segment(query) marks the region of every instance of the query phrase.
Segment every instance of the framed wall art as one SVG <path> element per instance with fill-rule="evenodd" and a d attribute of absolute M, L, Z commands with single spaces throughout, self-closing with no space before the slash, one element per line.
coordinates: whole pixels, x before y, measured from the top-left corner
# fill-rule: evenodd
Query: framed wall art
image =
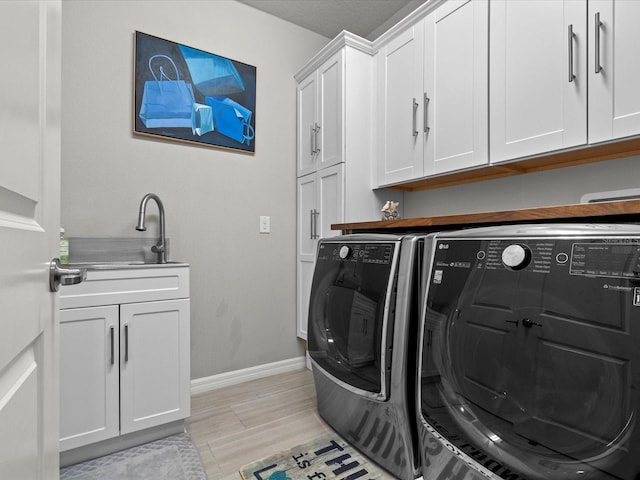
<path fill-rule="evenodd" d="M 236 150 L 248 153 L 255 153 L 256 67 L 137 31 L 135 35 L 134 88 L 134 134 Z"/>

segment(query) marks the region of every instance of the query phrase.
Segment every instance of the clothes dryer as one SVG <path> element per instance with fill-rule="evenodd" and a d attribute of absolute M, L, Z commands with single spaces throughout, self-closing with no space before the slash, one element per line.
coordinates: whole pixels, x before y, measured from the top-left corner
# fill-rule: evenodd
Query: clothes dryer
<path fill-rule="evenodd" d="M 422 311 L 417 409 L 423 475 L 426 480 L 502 480 L 640 480 L 640 225 L 596 225 L 550 224 L 495 227 L 429 235 L 425 246 L 426 286 Z"/>
<path fill-rule="evenodd" d="M 310 298 L 308 333 L 308 348 L 312 363 L 319 414 L 339 435 L 398 479 L 412 480 L 419 475 L 417 428 L 415 420 L 415 385 L 420 296 L 423 236 L 413 235 L 404 236 L 364 234 L 322 239 L 319 244 Z"/>

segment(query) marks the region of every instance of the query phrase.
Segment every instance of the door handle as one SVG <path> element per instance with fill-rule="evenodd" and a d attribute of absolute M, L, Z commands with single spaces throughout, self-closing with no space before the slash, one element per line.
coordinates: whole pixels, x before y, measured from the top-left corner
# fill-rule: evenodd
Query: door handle
<path fill-rule="evenodd" d="M 573 31 L 573 24 L 568 25 L 568 82 L 573 82 L 576 77 L 574 73 L 573 66 L 574 61 L 573 58 L 574 49 L 573 48 L 574 39 L 575 35 Z"/>
<path fill-rule="evenodd" d="M 602 25 L 600 18 L 600 12 L 595 13 L 595 33 L 594 38 L 595 48 L 594 46 L 595 54 L 595 73 L 598 74 L 601 72 L 602 68 L 600 61 L 600 33 Z"/>
<path fill-rule="evenodd" d="M 115 327 L 111 325 L 110 330 L 110 361 L 111 365 L 114 365 L 115 363 Z"/>
<path fill-rule="evenodd" d="M 126 324 L 124 325 L 125 349 L 124 358 L 125 362 L 129 362 L 129 326 L 130 325 Z"/>
<path fill-rule="evenodd" d="M 86 269 L 74 268 L 62 268 L 59 258 L 55 258 L 50 262 L 49 279 L 50 292 L 58 292 L 60 285 L 72 285 L 80 283 L 86 279 Z"/>
<path fill-rule="evenodd" d="M 427 95 L 427 93 L 424 93 L 424 110 L 423 114 L 424 128 L 424 133 L 428 134 L 430 130 L 430 128 L 428 125 L 428 107 L 430 102 L 430 98 Z"/>
<path fill-rule="evenodd" d="M 412 135 L 413 137 L 417 137 L 418 133 L 417 126 L 417 110 L 419 106 L 419 105 L 416 101 L 416 100 L 415 96 L 412 100 Z"/>
<path fill-rule="evenodd" d="M 316 155 L 320 153 L 321 149 L 317 146 L 319 145 L 318 138 L 318 134 L 320 131 L 321 127 L 316 123 L 315 122 L 314 135 L 315 143 L 314 141 L 315 149 L 315 153 Z"/>

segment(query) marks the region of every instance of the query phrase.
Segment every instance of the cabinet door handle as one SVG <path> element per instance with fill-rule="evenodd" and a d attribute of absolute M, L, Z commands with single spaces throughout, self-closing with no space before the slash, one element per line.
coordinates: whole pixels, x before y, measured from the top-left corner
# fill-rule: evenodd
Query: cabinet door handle
<path fill-rule="evenodd" d="M 576 77 L 575 77 L 573 69 L 573 42 L 575 35 L 573 32 L 573 26 L 571 23 L 568 27 L 568 81 L 573 82 Z"/>
<path fill-rule="evenodd" d="M 114 336 L 115 334 L 115 330 L 114 326 L 110 326 L 110 361 L 111 365 L 115 365 L 115 340 Z"/>
<path fill-rule="evenodd" d="M 318 232 L 317 229 L 317 218 L 319 214 L 319 213 L 316 209 L 312 209 L 310 212 L 310 239 L 315 239 L 319 238 Z"/>
<path fill-rule="evenodd" d="M 318 133 L 320 132 L 320 128 L 321 128 L 316 122 L 314 131 L 315 141 L 315 154 L 317 155 L 321 150 L 322 149 L 318 148 L 319 143 L 318 140 Z"/>
<path fill-rule="evenodd" d="M 598 74 L 601 72 L 602 68 L 600 61 L 600 34 L 602 23 L 600 20 L 600 12 L 595 13 L 595 33 L 594 37 L 595 41 L 595 73 Z"/>
<path fill-rule="evenodd" d="M 417 137 L 418 133 L 417 126 L 417 109 L 419 105 L 416 101 L 416 100 L 415 96 L 412 100 L 412 135 L 413 137 Z"/>
<path fill-rule="evenodd" d="M 310 239 L 312 239 L 313 240 L 315 238 L 314 233 L 314 209 L 310 210 Z"/>
<path fill-rule="evenodd" d="M 430 131 L 430 127 L 428 125 L 428 107 L 430 100 L 430 99 L 425 92 L 424 97 L 424 127 L 424 133 L 428 133 Z"/>
<path fill-rule="evenodd" d="M 124 357 L 126 363 L 129 359 L 129 328 L 128 324 L 125 324 L 124 327 L 125 347 L 125 353 Z"/>
<path fill-rule="evenodd" d="M 311 150 L 310 152 L 311 156 L 314 156 L 316 152 L 315 149 L 315 130 L 313 126 L 310 126 L 310 146 Z"/>

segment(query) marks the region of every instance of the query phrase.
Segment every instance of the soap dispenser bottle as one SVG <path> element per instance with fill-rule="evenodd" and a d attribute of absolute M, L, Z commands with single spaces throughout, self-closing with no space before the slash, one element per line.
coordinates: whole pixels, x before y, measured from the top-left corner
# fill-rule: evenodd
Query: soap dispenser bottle
<path fill-rule="evenodd" d="M 60 227 L 59 255 L 60 263 L 63 264 L 69 264 L 69 240 L 65 236 L 65 231 L 63 227 Z"/>

